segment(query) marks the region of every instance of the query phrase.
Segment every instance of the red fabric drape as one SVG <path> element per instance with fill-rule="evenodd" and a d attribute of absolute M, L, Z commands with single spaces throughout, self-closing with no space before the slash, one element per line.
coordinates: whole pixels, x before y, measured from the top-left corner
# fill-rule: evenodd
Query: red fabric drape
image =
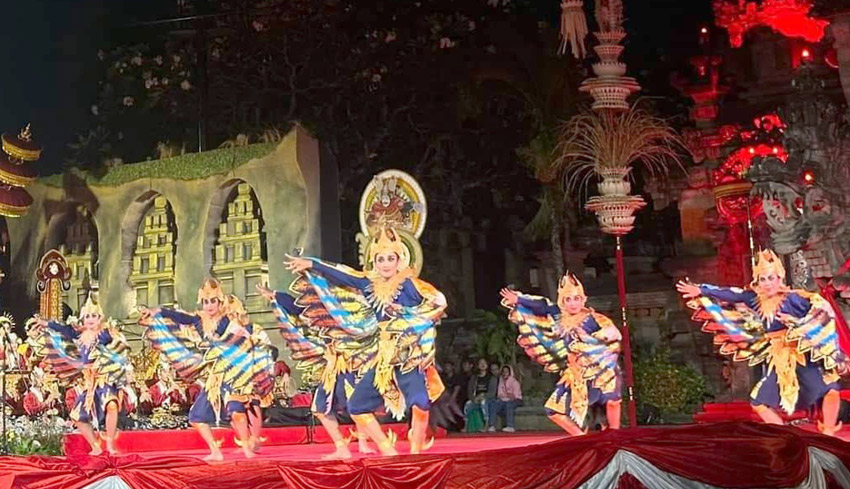
<path fill-rule="evenodd" d="M 301 462 L 282 460 L 238 460 L 210 466 L 194 458 L 180 457 L 142 458 L 134 455 L 117 458 L 0 458 L 0 488 L 78 489 L 110 475 L 117 475 L 133 489 L 188 488 L 245 489 L 285 488 L 290 489 L 403 489 L 420 487 L 454 489 L 567 489 L 576 487 L 604 468 L 619 450 L 626 450 L 646 460 L 657 468 L 691 480 L 728 488 L 777 488 L 798 486 L 806 479 L 809 470 L 808 447 L 816 447 L 833 454 L 850 468 L 850 443 L 793 428 L 744 422 L 662 428 L 641 428 L 608 432 L 533 446 L 487 451 L 487 438 L 468 438 L 469 450 L 463 453 L 361 459 L 349 462 Z M 636 479 L 625 477 L 618 484 L 624 488 L 635 488 Z"/>

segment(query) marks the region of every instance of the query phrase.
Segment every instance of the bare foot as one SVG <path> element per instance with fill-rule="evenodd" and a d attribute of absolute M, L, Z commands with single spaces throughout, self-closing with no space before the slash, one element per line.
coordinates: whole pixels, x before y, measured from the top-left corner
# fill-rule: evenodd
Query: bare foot
<path fill-rule="evenodd" d="M 358 446 L 358 452 L 361 454 L 373 454 L 377 453 L 377 451 L 371 448 L 367 442 L 363 442 L 365 443 L 359 443 Z"/>
<path fill-rule="evenodd" d="M 220 462 L 224 460 L 223 456 L 221 452 L 217 450 L 217 451 L 212 452 L 207 456 L 203 458 L 204 461 L 209 462 Z"/>
<path fill-rule="evenodd" d="M 340 460 L 351 459 L 352 455 L 348 448 L 344 446 L 337 448 L 335 452 L 325 455 L 320 458 L 323 460 Z"/>
<path fill-rule="evenodd" d="M 399 454 L 397 450 L 392 446 L 388 446 L 388 447 L 380 449 L 381 455 L 382 456 L 396 456 Z"/>
<path fill-rule="evenodd" d="M 250 459 L 255 457 L 255 454 L 247 444 L 243 448 L 243 453 L 245 457 L 245 458 Z"/>
<path fill-rule="evenodd" d="M 840 422 L 831 427 L 828 427 L 821 422 L 818 422 L 817 426 L 820 433 L 825 435 L 830 436 L 836 437 L 838 432 L 842 429 L 843 423 Z"/>
<path fill-rule="evenodd" d="M 99 446 L 92 446 L 92 448 L 90 452 L 89 453 L 90 456 L 99 456 L 103 454 L 103 449 Z"/>

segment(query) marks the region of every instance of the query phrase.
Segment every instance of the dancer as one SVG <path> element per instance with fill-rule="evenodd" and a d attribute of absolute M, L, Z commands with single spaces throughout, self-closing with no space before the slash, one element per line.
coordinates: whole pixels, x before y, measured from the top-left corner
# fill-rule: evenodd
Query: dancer
<path fill-rule="evenodd" d="M 587 297 L 580 281 L 568 272 L 559 282 L 557 306 L 544 297 L 528 295 L 506 288 L 501 290 L 502 304 L 510 310 L 509 318 L 519 329 L 518 343 L 530 358 L 543 365 L 546 371 L 561 373 L 556 388 L 545 404 L 548 416 L 557 425 L 573 436 L 585 434 L 589 406 L 597 405 L 605 406 L 609 429 L 619 429 L 621 416 L 621 377 L 618 362 L 621 333 L 609 318 L 586 307 Z"/>
<path fill-rule="evenodd" d="M 802 290 L 790 289 L 785 283 L 786 271 L 780 258 L 771 250 L 759 251 L 752 273 L 753 281 L 748 288 L 723 288 L 705 284 L 697 285 L 682 280 L 675 286 L 696 312 L 693 319 L 704 321 L 703 331 L 715 334 L 715 343 L 720 345 L 720 352 L 737 361 L 747 361 L 751 366 L 766 363 L 766 373 L 751 391 L 751 406 L 765 423 L 784 424 L 776 410 L 781 409 L 790 415 L 797 409 L 807 409 L 822 401 L 823 421 L 818 423 L 819 431 L 832 436 L 842 427 L 837 421 L 840 402 L 838 387 L 839 373 L 847 370 L 847 358 L 838 345 L 834 311 L 822 296 Z"/>
<path fill-rule="evenodd" d="M 197 313 L 188 313 L 171 309 L 142 309 L 140 324 L 147 326 L 147 337 L 152 346 L 164 354 L 183 380 L 203 379 L 202 389 L 190 408 L 189 421 L 207 443 L 210 452 L 205 461 L 222 461 L 223 457 L 218 442 L 213 436 L 211 425 L 227 419 L 227 395 L 236 390 L 241 390 L 246 383 L 253 383 L 257 375 L 263 375 L 263 370 L 255 368 L 254 359 L 250 358 L 252 345 L 239 318 L 240 310 L 234 315 L 229 314 L 228 303 L 219 281 L 208 277 L 199 290 L 198 303 L 203 307 Z M 247 416 L 236 416 L 232 424 L 239 437 L 245 441 L 242 445 L 243 454 L 249 459 L 254 456 L 247 434 Z M 237 378 L 241 385 L 232 384 Z M 233 409 L 240 410 L 234 403 Z"/>
<path fill-rule="evenodd" d="M 226 413 L 237 436 L 237 445 L 241 446 L 247 458 L 252 458 L 260 443 L 262 424 L 262 416 L 256 416 L 255 405 L 259 407 L 259 399 L 271 393 L 273 386 L 272 374 L 273 363 L 269 348 L 270 340 L 261 328 L 255 328 L 251 322 L 242 302 L 235 295 L 228 295 L 226 299 L 227 303 L 227 312 L 230 322 L 220 341 L 205 354 L 205 360 L 211 362 L 214 374 L 220 372 L 223 377 L 222 388 L 225 398 Z M 250 380 L 243 376 L 249 374 Z"/>
<path fill-rule="evenodd" d="M 28 324 L 45 337 L 45 360 L 50 366 L 51 371 L 61 380 L 80 381 L 80 390 L 69 416 L 91 447 L 90 455 L 97 456 L 103 452 L 92 425 L 105 426 L 107 451 L 113 455 L 118 453 L 115 444 L 120 406 L 119 393 L 132 369 L 127 357 L 129 347 L 123 334 L 105 321 L 102 309 L 89 296 L 80 311 L 80 319 L 72 318 L 67 325 L 34 317 Z"/>
<path fill-rule="evenodd" d="M 360 432 L 365 433 L 376 442 L 383 455 L 395 455 L 395 451 L 373 413 L 383 405 L 397 418 L 401 418 L 409 406 L 412 412 L 412 429 L 408 435 L 411 453 L 418 453 L 429 446 L 425 439 L 428 426 L 430 404 L 442 394 L 444 388 L 434 365 L 436 326 L 447 305 L 444 295 L 431 285 L 415 277 L 415 270 L 411 267 L 410 252 L 392 226 L 383 226 L 374 233 L 369 243 L 365 270 L 361 272 L 344 266 L 326 263 L 316 259 L 290 258 L 286 265 L 292 272 L 304 274 L 338 325 L 340 334 L 361 338 L 374 338 L 377 342 L 377 354 L 359 370 L 361 377 L 348 400 L 348 409 Z"/>
<path fill-rule="evenodd" d="M 335 451 L 322 459 L 350 459 L 352 455 L 348 447 L 349 439 L 342 435 L 337 416 L 347 411 L 349 392 L 353 391 L 356 383 L 355 371 L 376 349 L 374 342 L 359 343 L 355 338 L 343 336 L 336 340 L 322 332 L 322 324 L 333 323 L 333 319 L 305 277 L 298 277 L 289 289 L 298 294 L 298 304 L 289 294 L 273 291 L 265 286 L 257 285 L 258 291 L 271 302 L 279 323 L 280 331 L 300 369 L 306 372 L 306 377 L 320 377 L 314 393 L 311 411 L 320 422 L 334 443 Z M 360 454 L 374 453 L 365 436 L 358 431 L 357 435 Z"/>

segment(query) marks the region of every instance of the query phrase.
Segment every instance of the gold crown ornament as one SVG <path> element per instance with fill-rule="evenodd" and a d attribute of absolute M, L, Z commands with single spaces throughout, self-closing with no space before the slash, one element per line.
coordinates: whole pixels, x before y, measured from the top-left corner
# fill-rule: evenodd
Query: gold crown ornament
<path fill-rule="evenodd" d="M 226 309 L 231 318 L 237 319 L 241 323 L 248 324 L 242 321 L 247 318 L 248 313 L 244 306 L 243 302 L 236 296 L 232 294 L 226 295 Z"/>
<path fill-rule="evenodd" d="M 757 254 L 755 264 L 753 267 L 753 283 L 756 283 L 760 277 L 769 275 L 773 272 L 784 281 L 786 275 L 786 271 L 781 259 L 771 249 L 759 251 Z"/>
<path fill-rule="evenodd" d="M 394 253 L 398 256 L 401 269 L 410 266 L 410 255 L 408 250 L 397 231 L 395 231 L 392 227 L 386 226 L 379 229 L 369 248 L 369 263 L 374 264 L 375 257 L 379 254 Z"/>
<path fill-rule="evenodd" d="M 559 280 L 558 295 L 559 302 L 564 298 L 578 295 L 587 298 L 582 284 L 577 277 L 569 272 L 568 272 Z"/>
<path fill-rule="evenodd" d="M 104 315 L 103 311 L 99 303 L 95 303 L 92 299 L 92 294 L 89 294 L 85 303 L 80 309 L 79 313 L 79 317 L 83 318 L 87 315 L 93 315 L 98 316 L 102 318 Z"/>
<path fill-rule="evenodd" d="M 206 278 L 199 290 L 197 303 L 202 304 L 204 299 L 208 300 L 213 299 L 217 299 L 221 304 L 225 304 L 225 295 L 220 282 L 214 278 Z"/>

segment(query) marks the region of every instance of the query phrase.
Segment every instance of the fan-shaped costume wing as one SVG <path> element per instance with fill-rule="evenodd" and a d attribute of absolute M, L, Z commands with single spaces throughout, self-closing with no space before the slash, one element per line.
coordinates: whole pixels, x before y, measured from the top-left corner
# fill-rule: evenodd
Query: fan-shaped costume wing
<path fill-rule="evenodd" d="M 319 307 L 313 307 L 311 303 L 306 309 L 295 310 L 276 299 L 271 302 L 274 313 L 278 321 L 279 331 L 291 353 L 292 359 L 298 362 L 298 369 L 309 370 L 324 362 L 325 347 L 322 341 L 310 329 L 307 322 L 301 320 L 301 315 L 314 318 L 319 323 L 326 320 L 333 320 L 328 316 L 320 315 L 321 307 L 321 301 L 316 300 Z"/>
<path fill-rule="evenodd" d="M 58 331 L 48 327 L 43 331 L 44 359 L 50 366 L 51 370 L 59 380 L 66 381 L 73 379 L 80 374 L 85 366 L 84 362 L 80 357 L 80 353 L 75 343 Z"/>
<path fill-rule="evenodd" d="M 770 342 L 767 337 L 764 324 L 749 308 L 730 305 L 717 301 L 705 296 L 701 296 L 688 302 L 688 307 L 695 310 L 692 319 L 703 322 L 702 331 L 714 334 L 714 345 L 719 345 L 719 352 L 724 355 L 729 356 L 736 361 L 748 361 L 751 366 L 759 364 L 766 360 L 770 353 Z"/>
<path fill-rule="evenodd" d="M 251 391 L 255 385 L 265 385 L 267 381 L 270 382 L 272 363 L 270 353 L 264 348 L 256 348 L 252 337 L 246 329 L 233 323 L 230 328 L 212 346 L 205 354 L 204 359 L 212 364 L 212 374 L 222 374 L 222 384 L 227 385 L 236 392 L 242 392 Z"/>
<path fill-rule="evenodd" d="M 298 301 L 298 305 L 310 305 L 312 310 L 307 312 L 312 327 L 321 326 L 319 333 L 334 339 L 340 339 L 344 340 L 361 338 L 374 334 L 378 326 L 378 322 L 374 310 L 363 293 L 356 289 L 331 284 L 325 277 L 316 274 L 306 273 L 305 277 L 313 291 L 306 290 L 306 287 L 299 287 L 300 294 Z M 316 313 L 322 320 L 317 322 L 310 317 L 310 313 Z M 323 304 L 320 309 L 313 299 L 313 295 Z M 326 313 L 332 321 L 327 321 Z"/>
<path fill-rule="evenodd" d="M 183 379 L 191 382 L 205 366 L 204 357 L 194 341 L 183 333 L 183 326 L 175 324 L 158 313 L 151 316 L 147 325 L 146 336 L 153 348 L 161 352 L 174 369 L 177 374 Z"/>
<path fill-rule="evenodd" d="M 559 372 L 567 367 L 567 362 L 569 339 L 561 336 L 558 320 L 549 310 L 554 306 L 549 300 L 543 297 L 523 295 L 523 298 L 533 301 L 538 301 L 548 307 L 542 309 L 529 306 L 527 301 L 519 301 L 515 307 L 510 307 L 508 319 L 517 326 L 519 334 L 516 342 L 532 360 L 543 366 L 545 371 L 555 373 Z"/>
<path fill-rule="evenodd" d="M 398 350 L 405 352 L 404 359 L 403 371 L 409 371 L 416 367 L 424 368 L 432 364 L 436 353 L 436 327 L 443 315 L 447 305 L 445 297 L 433 285 L 418 279 L 412 279 L 417 290 L 423 298 L 422 304 L 412 307 L 399 307 L 394 318 L 386 326 L 387 332 L 400 332 L 397 345 Z"/>
<path fill-rule="evenodd" d="M 600 329 L 595 333 L 589 335 L 585 334 L 570 342 L 568 349 L 576 355 L 576 362 L 581 366 L 583 378 L 592 381 L 593 386 L 605 392 L 609 392 L 614 390 L 617 382 L 619 354 L 621 350 L 620 341 L 608 341 L 600 335 L 607 329 L 615 326 L 612 321 L 604 315 L 592 312 L 591 316 L 597 323 Z"/>
<path fill-rule="evenodd" d="M 812 294 L 806 298 L 811 302 L 811 308 L 803 318 L 789 318 L 790 323 L 786 336 L 786 342 L 796 342 L 798 352 L 808 354 L 811 362 L 821 362 L 826 370 L 836 369 L 843 371 L 847 366 L 847 356 L 840 348 L 838 341 L 838 334 L 836 328 L 835 313 L 827 301 L 821 296 L 817 294 Z"/>
<path fill-rule="evenodd" d="M 99 374 L 106 377 L 106 383 L 111 384 L 125 384 L 128 380 L 127 376 L 132 371 L 132 366 L 129 360 L 128 356 L 130 348 L 123 333 L 112 327 L 110 333 L 111 341 L 107 344 L 102 344 L 95 348 L 91 354 L 91 360 Z"/>

